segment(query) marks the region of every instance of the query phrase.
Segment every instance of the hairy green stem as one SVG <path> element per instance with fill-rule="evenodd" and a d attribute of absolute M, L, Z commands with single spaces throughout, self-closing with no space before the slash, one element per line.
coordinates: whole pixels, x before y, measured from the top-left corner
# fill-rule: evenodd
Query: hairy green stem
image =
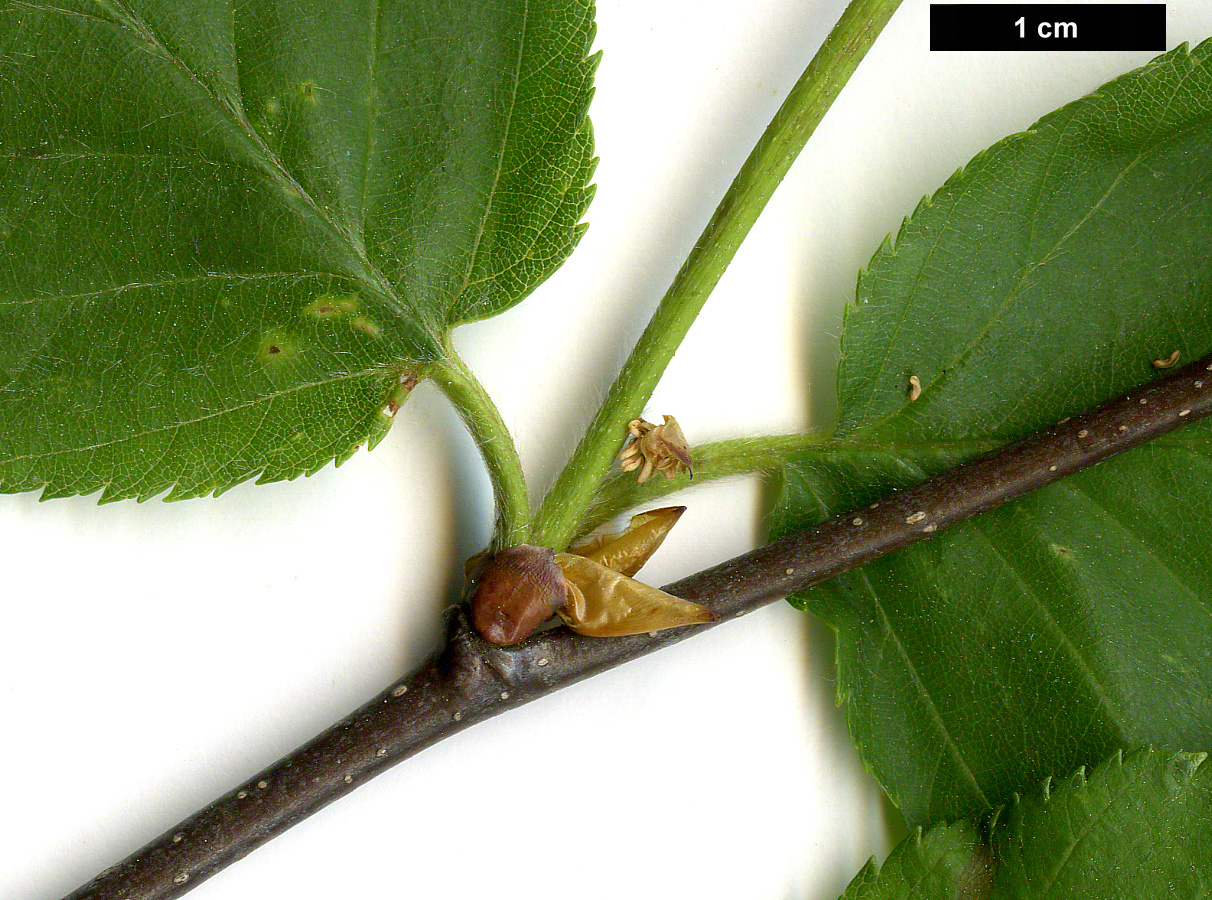
<path fill-rule="evenodd" d="M 734 439 L 697 445 L 690 450 L 695 464 L 693 479 L 680 474 L 676 479 L 652 478 L 641 485 L 637 483 L 634 473 L 616 471 L 605 480 L 585 511 L 574 533 L 574 537 L 581 537 L 618 515 L 641 506 L 648 506 L 674 492 L 726 477 L 781 472 L 790 454 L 809 452 L 827 457 L 849 452 L 867 453 L 875 449 L 893 453 L 916 449 L 960 451 L 972 455 L 993 451 L 1006 441 L 974 439 L 967 440 L 892 442 L 849 438 L 840 440 L 820 431 Z"/>
<path fill-rule="evenodd" d="M 609 468 L 623 438 L 627 422 L 638 415 L 704 303 L 791 164 L 897 7 L 901 0 L 852 0 L 840 19 L 763 134 L 730 187 L 636 345 L 592 423 L 535 516 L 534 542 L 558 548 L 566 546 Z"/>
<path fill-rule="evenodd" d="M 826 446 L 827 435 L 820 433 L 803 433 L 734 439 L 698 445 L 691 449 L 694 465 L 693 480 L 683 474 L 671 480 L 654 476 L 643 484 L 637 484 L 635 473 L 615 472 L 605 480 L 587 508 L 575 530 L 574 537 L 579 537 L 593 530 L 615 516 L 641 505 L 650 504 L 673 492 L 726 477 L 778 471 L 782 468 L 788 453 Z"/>
<path fill-rule="evenodd" d="M 524 472 L 511 435 L 491 397 L 454 350 L 448 347 L 446 358 L 432 368 L 428 374 L 444 392 L 463 420 L 482 454 L 491 480 L 496 509 L 493 545 L 497 549 L 530 542 L 530 507 Z"/>

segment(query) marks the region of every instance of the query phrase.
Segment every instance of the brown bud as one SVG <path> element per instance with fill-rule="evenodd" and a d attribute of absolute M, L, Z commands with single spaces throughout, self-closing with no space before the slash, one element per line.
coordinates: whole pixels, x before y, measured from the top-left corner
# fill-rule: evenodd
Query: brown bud
<path fill-rule="evenodd" d="M 470 561 L 463 594 L 470 602 L 473 628 L 485 640 L 496 645 L 509 645 L 525 639 L 567 602 L 564 576 L 551 548 L 520 545 L 492 555 L 485 554 L 477 561 Z"/>

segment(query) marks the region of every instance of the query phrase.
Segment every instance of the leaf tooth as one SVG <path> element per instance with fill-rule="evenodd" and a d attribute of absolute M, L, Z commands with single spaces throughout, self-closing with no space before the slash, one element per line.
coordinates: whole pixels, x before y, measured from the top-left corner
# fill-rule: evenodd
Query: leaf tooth
<path fill-rule="evenodd" d="M 206 488 L 196 485 L 191 486 L 177 482 L 171 485 L 169 493 L 164 496 L 164 502 L 177 502 L 182 500 L 195 499 L 206 496 L 213 491 L 217 497 L 221 487 L 213 482 Z M 139 502 L 149 498 L 141 497 Z"/>
<path fill-rule="evenodd" d="M 7 482 L 3 485 L 5 493 L 15 493 L 27 490 L 33 490 L 40 491 L 39 502 L 56 499 L 56 495 L 50 483 L 45 481 L 38 484 L 28 486 Z M 61 494 L 57 496 L 70 496 L 66 494 Z"/>
<path fill-rule="evenodd" d="M 1171 764 L 1180 781 L 1187 782 L 1192 781 L 1197 773 L 1209 756 L 1208 752 L 1179 752 L 1173 757 Z"/>
<path fill-rule="evenodd" d="M 334 467 L 339 467 L 347 461 L 362 447 L 362 443 L 358 442 L 349 445 L 341 449 L 334 458 Z M 327 463 L 325 462 L 305 473 L 309 477 L 322 469 Z M 386 431 L 390 429 L 390 423 L 387 423 L 383 431 L 383 436 L 386 436 Z"/>
<path fill-rule="evenodd" d="M 845 327 L 846 318 L 852 310 L 857 310 L 860 298 L 866 299 L 870 295 L 865 290 L 867 286 L 867 282 L 871 276 L 871 269 L 878 258 L 890 258 L 895 256 L 896 252 L 891 233 L 885 235 L 868 265 L 860 270 L 857 277 L 855 296 L 848 300 L 843 310 L 843 339 L 848 333 Z"/>
<path fill-rule="evenodd" d="M 982 833 L 987 834 L 992 834 L 1007 808 L 1007 804 L 1001 804 L 993 809 L 983 827 Z"/>
<path fill-rule="evenodd" d="M 366 437 L 366 447 L 368 451 L 373 450 L 390 432 L 393 420 L 380 415 L 376 417 L 381 421 L 373 423 Z M 345 458 L 349 457 L 359 448 L 356 444 L 353 449 Z M 345 460 L 343 459 L 336 464 L 339 465 Z"/>
<path fill-rule="evenodd" d="M 124 489 L 112 482 L 105 484 L 100 495 L 97 499 L 97 505 L 105 505 L 119 501 L 129 499 L 138 499 L 137 491 L 129 488 Z M 71 496 L 79 493 L 75 491 L 68 491 L 67 493 L 55 495 L 56 496 Z"/>

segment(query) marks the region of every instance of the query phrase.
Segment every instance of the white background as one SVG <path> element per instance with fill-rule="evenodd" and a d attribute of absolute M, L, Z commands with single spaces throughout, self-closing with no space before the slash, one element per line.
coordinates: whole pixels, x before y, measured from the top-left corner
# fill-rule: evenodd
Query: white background
<path fill-rule="evenodd" d="M 418 663 L 436 644 L 441 609 L 454 597 L 461 560 L 484 544 L 491 521 L 488 487 L 477 457 L 437 390 L 419 387 L 378 450 L 294 483 L 239 487 L 216 499 L 95 506 L 95 497 L 39 503 L 34 496 L 0 497 L 0 774 L 0 896 L 14 900 L 57 898 L 320 731 Z M 196 899 L 446 896 L 818 900 L 835 897 L 869 856 L 887 854 L 891 816 L 853 753 L 834 696 L 832 635 L 808 617 L 780 604 L 467 731 L 393 769 L 198 888 Z M 590 230 L 569 263 L 515 311 L 456 332 L 457 344 L 504 410 L 536 493 L 549 485 L 654 305 L 760 132 L 845 5 L 839 0 L 601 0 L 597 45 L 604 50 L 592 112 L 600 158 Z M 649 418 L 674 413 L 692 441 L 831 425 L 840 316 L 860 267 L 907 212 L 977 151 L 1153 56 L 1149 53 L 929 53 L 927 0 L 906 0 L 823 123 L 693 329 L 648 409 Z M 699 487 L 676 498 L 691 508 L 644 576 L 657 585 L 747 550 L 757 540 L 758 488 L 751 480 Z M 1198 0 L 1170 2 L 1167 47 L 1212 36 L 1212 5 Z"/>

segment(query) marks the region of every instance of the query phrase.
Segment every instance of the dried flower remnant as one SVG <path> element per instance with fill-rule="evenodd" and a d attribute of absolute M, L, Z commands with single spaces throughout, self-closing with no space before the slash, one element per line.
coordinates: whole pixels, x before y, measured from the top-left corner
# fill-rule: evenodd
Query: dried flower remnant
<path fill-rule="evenodd" d="M 653 553 L 684 511 L 684 507 L 671 507 L 637 515 L 622 533 L 599 536 L 564 553 L 555 553 L 549 548 L 521 545 L 494 555 L 482 554 L 467 561 L 464 594 L 471 604 L 473 628 L 488 642 L 505 646 L 525 639 L 555 614 L 571 629 L 584 635 L 605 637 L 644 633 L 678 626 L 716 621 L 715 615 L 701 605 L 686 601 L 630 578 Z"/>
<path fill-rule="evenodd" d="M 1166 369 L 1175 365 L 1178 361 L 1182 352 L 1176 348 L 1167 358 L 1152 359 L 1152 364 L 1155 368 L 1162 369 Z"/>
<path fill-rule="evenodd" d="M 636 483 L 643 484 L 655 472 L 659 472 L 671 480 L 683 469 L 693 474 L 693 465 L 687 441 L 674 417 L 665 415 L 663 425 L 655 425 L 642 419 L 632 420 L 628 426 L 630 440 L 618 457 L 623 472 L 640 469 Z"/>

